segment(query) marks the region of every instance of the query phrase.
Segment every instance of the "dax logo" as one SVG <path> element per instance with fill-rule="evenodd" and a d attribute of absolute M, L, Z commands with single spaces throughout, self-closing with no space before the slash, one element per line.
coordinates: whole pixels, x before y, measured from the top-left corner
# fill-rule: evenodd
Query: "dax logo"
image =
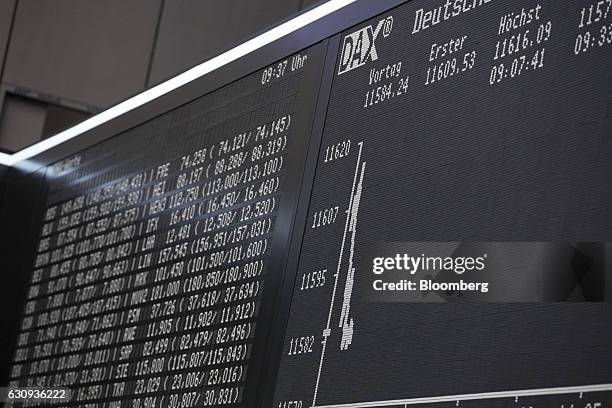
<path fill-rule="evenodd" d="M 391 32 L 393 25 L 393 17 L 390 16 L 385 19 L 379 21 L 375 29 L 370 25 L 346 36 L 343 41 L 342 50 L 338 75 L 342 74 L 359 67 L 365 64 L 369 60 L 376 61 L 378 58 L 375 42 L 382 30 L 383 37 L 387 37 Z"/>

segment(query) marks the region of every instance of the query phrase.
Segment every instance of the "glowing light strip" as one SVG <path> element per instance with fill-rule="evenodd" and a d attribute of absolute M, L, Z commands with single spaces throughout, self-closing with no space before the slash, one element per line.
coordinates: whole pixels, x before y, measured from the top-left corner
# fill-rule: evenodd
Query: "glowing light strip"
<path fill-rule="evenodd" d="M 0 164 L 6 164 L 5 161 L 6 162 L 10 161 L 12 156 L 8 154 L 0 152 Z M 9 164 L 7 164 L 7 165 L 11 165 Z"/>
<path fill-rule="evenodd" d="M 58 145 L 76 137 L 96 127 L 120 116 L 178 88 L 252 52 L 302 28 L 356 1 L 357 0 L 331 0 L 327 2 L 261 34 L 256 37 L 241 44 L 232 49 L 162 83 L 116 105 L 62 132 L 11 155 L 0 153 L 0 164 L 11 166 L 35 156 Z"/>

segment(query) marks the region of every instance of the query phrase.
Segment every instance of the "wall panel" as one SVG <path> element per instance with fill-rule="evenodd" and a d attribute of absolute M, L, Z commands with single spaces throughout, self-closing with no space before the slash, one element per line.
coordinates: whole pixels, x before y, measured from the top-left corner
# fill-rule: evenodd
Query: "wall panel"
<path fill-rule="evenodd" d="M 296 12 L 300 5 L 300 0 L 269 0 L 263 1 L 239 0 L 220 2 L 188 0 L 179 2 L 171 1 L 165 2 L 154 54 L 149 85 L 150 86 L 181 72 L 229 48 L 238 42 Z"/>
<path fill-rule="evenodd" d="M 98 107 L 105 107 L 140 91 L 144 88 L 155 31 L 159 14 L 160 0 L 135 0 L 127 2 L 119 0 L 89 1 L 67 0 L 49 1 L 21 0 L 18 6 L 3 81 L 11 85 L 35 90 L 45 94 Z"/>

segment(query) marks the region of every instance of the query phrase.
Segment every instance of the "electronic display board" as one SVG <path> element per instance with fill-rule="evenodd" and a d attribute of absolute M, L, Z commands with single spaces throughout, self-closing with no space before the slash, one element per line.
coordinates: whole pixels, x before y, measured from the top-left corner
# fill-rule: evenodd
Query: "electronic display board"
<path fill-rule="evenodd" d="M 20 250 L 0 259 L 0 266 L 15 273 L 10 301 L 20 324 L 4 337 L 15 342 L 7 385 L 17 389 L 68 389 L 69 399 L 26 400 L 25 406 L 170 408 L 209 407 L 341 408 L 408 407 L 600 408 L 612 405 L 612 80 L 612 0 L 569 1 L 505 0 L 360 0 L 315 26 L 305 26 L 281 59 L 264 46 L 248 62 L 222 68 L 232 73 L 204 93 L 197 86 L 151 102 L 155 116 L 127 113 L 118 132 L 99 127 L 103 138 L 59 150 L 59 157 L 16 182 L 8 175 L 0 215 L 8 227 L 0 240 L 0 247 Z"/>
<path fill-rule="evenodd" d="M 409 2 L 342 32 L 325 124 L 303 236 L 273 406 L 281 408 L 318 407 L 372 407 L 439 406 L 562 407 L 609 406 L 612 402 L 612 305 L 603 302 L 602 276 L 612 278 L 609 267 L 603 272 L 603 253 L 612 233 L 612 10 L 609 2 L 565 1 L 421 1 Z M 439 259 L 457 264 L 469 258 L 486 268 L 478 277 L 487 282 L 467 282 L 475 271 L 459 271 L 465 287 L 451 286 Z M 566 271 L 561 266 L 582 260 L 587 266 Z M 601 276 L 590 282 L 573 275 L 582 273 Z"/>
<path fill-rule="evenodd" d="M 286 239 L 281 212 L 290 214 L 291 186 L 300 174 L 316 93 L 308 90 L 309 83 L 320 74 L 322 44 L 293 55 L 137 127 L 58 162 L 47 169 L 47 199 L 10 380 L 11 386 L 70 388 L 70 406 L 140 407 L 241 406 L 251 370 L 257 376 L 250 362 L 262 353 L 255 349 L 258 336 L 267 336 L 263 313 L 275 299 L 275 281 L 283 276 L 273 269 L 270 252 Z"/>

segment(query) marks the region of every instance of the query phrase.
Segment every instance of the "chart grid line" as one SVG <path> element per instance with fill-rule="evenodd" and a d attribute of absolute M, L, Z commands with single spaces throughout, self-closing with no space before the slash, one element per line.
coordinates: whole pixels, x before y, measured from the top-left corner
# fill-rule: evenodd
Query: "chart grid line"
<path fill-rule="evenodd" d="M 487 399 L 510 398 L 517 398 L 531 396 L 560 395 L 565 394 L 579 394 L 591 392 L 597 392 L 612 391 L 612 383 L 607 384 L 546 388 L 506 391 L 451 395 L 390 400 L 327 405 L 317 405 L 310 408 L 367 408 L 397 406 L 404 406 L 433 403 L 450 402 Z"/>

